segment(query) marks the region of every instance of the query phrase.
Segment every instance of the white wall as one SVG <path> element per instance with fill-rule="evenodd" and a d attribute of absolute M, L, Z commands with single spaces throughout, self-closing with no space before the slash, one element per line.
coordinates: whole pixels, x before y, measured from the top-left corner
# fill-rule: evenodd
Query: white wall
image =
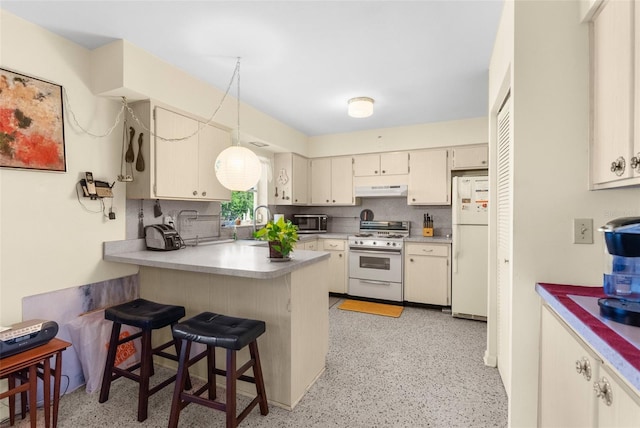
<path fill-rule="evenodd" d="M 579 1 L 564 2 L 516 1 L 513 7 L 513 31 L 500 33 L 500 37 L 512 37 L 514 45 L 513 58 L 493 59 L 490 72 L 492 85 L 489 92 L 495 97 L 508 67 L 512 67 L 512 83 L 514 130 L 514 182 L 512 260 L 512 356 L 511 395 L 509 404 L 510 426 L 537 426 L 537 401 L 540 301 L 534 289 L 535 282 L 549 282 L 601 286 L 604 248 L 601 236 L 596 232 L 594 245 L 572 245 L 572 218 L 593 218 L 595 228 L 612 218 L 627 215 L 640 215 L 640 188 L 588 191 L 589 65 L 588 25 L 579 23 Z M 509 49 L 503 49 L 502 53 L 509 56 Z M 490 98 L 490 106 L 497 101 Z M 506 45 L 501 41 L 497 47 Z"/>
<path fill-rule="evenodd" d="M 0 231 L 0 324 L 5 325 L 22 320 L 21 299 L 26 296 L 132 274 L 138 270 L 129 266 L 102 262 L 102 242 L 123 239 L 125 231 L 125 194 L 123 185 L 116 185 L 113 203 L 117 218 L 111 221 L 107 220 L 100 214 L 87 213 L 76 200 L 76 184 L 84 171 L 92 171 L 96 179 L 114 182 L 120 166 L 121 127 L 109 137 L 98 139 L 90 137 L 70 125 L 70 114 L 66 105 L 65 112 L 65 133 L 67 173 L 56 173 L 0 168 Z M 90 72 L 88 51 L 19 18 L 0 10 L 0 66 L 61 85 L 66 89 L 71 107 L 80 124 L 100 134 L 113 124 L 119 105 L 116 101 L 95 97 L 90 90 Z M 99 203 L 82 200 L 90 209 L 99 209 Z"/>
<path fill-rule="evenodd" d="M 336 156 L 360 153 L 367 153 L 462 145 L 483 143 L 487 143 L 487 117 L 476 118 L 399 127 L 387 128 L 355 132 L 312 137 L 309 138 L 308 157 Z"/>
<path fill-rule="evenodd" d="M 208 120 L 222 99 L 224 92 L 207 84 L 124 40 L 118 40 L 92 51 L 95 74 L 93 83 L 96 93 L 119 97 L 124 96 L 139 99 L 152 99 Z M 307 155 L 307 136 L 242 102 L 241 107 L 241 142 L 256 141 L 267 142 L 274 151 L 294 151 L 303 155 Z M 234 130 L 237 128 L 237 99 L 229 95 L 213 121 Z M 235 59 L 229 59 L 229 79 L 231 78 L 235 65 Z M 235 86 L 230 92 L 235 94 Z"/>

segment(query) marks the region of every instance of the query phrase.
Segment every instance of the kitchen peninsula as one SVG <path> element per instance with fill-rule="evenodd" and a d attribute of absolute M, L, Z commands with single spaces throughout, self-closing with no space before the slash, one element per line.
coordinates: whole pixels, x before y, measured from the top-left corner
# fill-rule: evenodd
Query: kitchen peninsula
<path fill-rule="evenodd" d="M 145 250 L 144 239 L 104 242 L 104 261 L 139 265 L 140 297 L 159 302 L 186 306 L 187 318 L 204 311 L 210 311 L 232 316 L 264 320 L 266 324 L 266 332 L 258 341 L 268 400 L 274 404 L 291 410 L 324 370 L 328 344 L 328 287 L 324 274 L 328 269 L 329 253 L 323 252 L 296 250 L 289 262 L 275 263 L 269 261 L 267 248 L 254 245 L 255 241 L 218 243 L 185 248 L 177 251 L 159 252 Z M 250 395 L 254 393 L 254 386 L 240 381 L 237 389 Z M 155 333 L 154 342 L 167 341 L 170 333 L 166 330 Z M 197 364 L 191 373 L 202 378 L 207 377 L 203 365 Z M 248 360 L 248 352 L 245 348 L 238 357 L 239 362 Z M 219 351 L 218 364 L 225 361 L 223 352 Z"/>

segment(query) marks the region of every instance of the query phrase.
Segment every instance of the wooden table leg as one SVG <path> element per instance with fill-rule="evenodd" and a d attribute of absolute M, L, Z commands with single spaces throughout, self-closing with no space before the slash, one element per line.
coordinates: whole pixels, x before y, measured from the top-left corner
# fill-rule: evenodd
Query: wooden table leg
<path fill-rule="evenodd" d="M 61 370 L 62 358 L 62 350 L 55 353 L 55 366 L 54 381 L 53 414 L 52 428 L 56 428 L 57 426 L 58 410 L 59 406 L 60 390 Z"/>
<path fill-rule="evenodd" d="M 46 357 L 43 362 L 43 390 L 44 406 L 45 428 L 50 428 L 51 416 L 51 402 L 50 404 L 51 396 L 51 381 L 50 358 L 52 357 Z"/>
<path fill-rule="evenodd" d="M 28 381 L 29 385 L 29 404 L 30 422 L 32 428 L 37 428 L 37 375 L 36 364 L 32 364 L 29 368 L 29 377 Z"/>
<path fill-rule="evenodd" d="M 15 398 L 15 394 L 11 394 L 8 398 L 9 398 L 9 406 L 10 426 L 13 426 L 15 423 L 15 404 L 16 400 Z M 15 389 L 16 385 L 16 379 L 15 374 L 10 374 L 8 378 L 8 384 L 9 390 Z"/>

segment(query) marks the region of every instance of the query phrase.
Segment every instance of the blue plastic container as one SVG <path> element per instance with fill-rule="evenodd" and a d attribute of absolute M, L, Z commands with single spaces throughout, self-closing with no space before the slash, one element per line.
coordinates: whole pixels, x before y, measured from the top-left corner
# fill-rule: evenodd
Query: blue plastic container
<path fill-rule="evenodd" d="M 613 220 L 600 229 L 604 234 L 608 252 L 603 283 L 605 295 L 629 301 L 640 302 L 640 217 L 630 217 Z"/>

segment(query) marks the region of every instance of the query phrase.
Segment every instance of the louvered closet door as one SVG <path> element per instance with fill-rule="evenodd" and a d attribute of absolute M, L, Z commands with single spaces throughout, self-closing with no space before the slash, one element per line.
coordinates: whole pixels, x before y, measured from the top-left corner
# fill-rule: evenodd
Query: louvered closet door
<path fill-rule="evenodd" d="M 497 364 L 508 396 L 510 396 L 511 348 L 511 295 L 512 279 L 511 268 L 512 216 L 512 154 L 513 134 L 510 113 L 511 100 L 509 95 L 497 117 L 498 128 L 497 167 L 497 266 Z"/>

